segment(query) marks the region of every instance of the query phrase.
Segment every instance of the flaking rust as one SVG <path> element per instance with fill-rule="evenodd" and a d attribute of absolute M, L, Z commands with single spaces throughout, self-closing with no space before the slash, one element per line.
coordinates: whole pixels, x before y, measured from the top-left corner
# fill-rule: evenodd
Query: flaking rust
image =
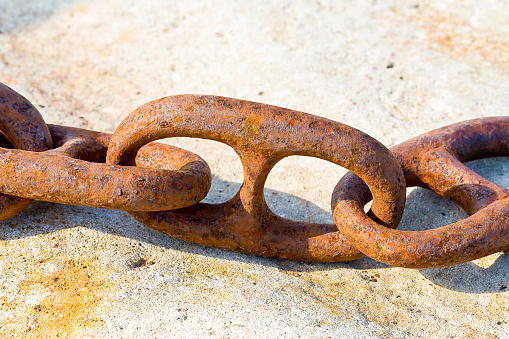
<path fill-rule="evenodd" d="M 395 146 L 391 150 L 403 168 L 407 185 L 428 188 L 458 204 L 470 217 L 460 221 L 440 228 L 417 232 L 393 230 L 375 222 L 364 214 L 363 207 L 370 199 L 369 189 L 360 178 L 349 172 L 343 177 L 334 190 L 332 203 L 334 218 L 341 232 L 365 254 L 377 260 L 391 265 L 414 268 L 429 268 L 457 264 L 473 260 L 506 249 L 509 245 L 509 190 L 492 183 L 468 168 L 462 162 L 483 158 L 509 155 L 509 117 L 493 117 L 467 121 L 440 128 Z"/>
<path fill-rule="evenodd" d="M 39 152 L 49 150 L 52 146 L 52 139 L 48 128 L 38 110 L 25 98 L 4 84 L 0 83 L 0 127 L 1 135 L 0 146 L 8 146 L 12 145 L 16 148 L 34 152 Z M 0 221 L 14 216 L 26 208 L 33 200 L 10 195 L 0 194 Z M 1 176 L 5 176 L 3 172 Z"/>
<path fill-rule="evenodd" d="M 278 161 L 290 155 L 301 155 L 321 158 L 353 170 L 366 180 L 374 195 L 373 210 L 378 220 L 389 226 L 395 227 L 401 218 L 405 201 L 404 178 L 400 167 L 390 152 L 373 138 L 351 127 L 323 118 L 300 112 L 273 106 L 229 98 L 213 96 L 181 95 L 156 100 L 139 108 L 123 121 L 112 136 L 108 152 L 107 163 L 131 165 L 139 149 L 147 143 L 160 138 L 183 136 L 215 140 L 231 146 L 240 157 L 244 168 L 244 181 L 239 193 L 229 201 L 221 204 L 210 204 L 200 203 L 183 209 L 153 212 L 129 212 L 139 221 L 150 227 L 174 237 L 196 243 L 258 255 L 305 261 L 338 261 L 355 259 L 363 255 L 345 239 L 334 224 L 316 224 L 293 221 L 277 216 L 267 206 L 263 192 L 264 185 L 269 172 Z"/>
<path fill-rule="evenodd" d="M 38 111 L 23 97 L 6 86 L 0 84 L 0 128 L 3 133 L 0 143 L 5 148 L 0 148 L 0 192 L 10 194 L 0 196 L 0 219 L 6 219 L 22 211 L 34 199 L 68 204 L 115 209 L 126 209 L 136 211 L 150 211 L 179 208 L 193 205 L 205 197 L 211 185 L 211 175 L 209 167 L 199 156 L 176 147 L 155 143 L 148 144 L 139 151 L 136 158 L 137 167 L 105 165 L 106 154 L 111 135 L 77 128 L 51 125 L 46 125 Z M 13 147 L 23 149 L 8 149 Z"/>
<path fill-rule="evenodd" d="M 10 149 L 0 149 L 0 169 L 2 176 L 0 183 L 0 191 L 28 198 L 53 202 L 93 207 L 139 211 L 152 211 L 185 207 L 196 203 L 205 197 L 211 185 L 211 176 L 209 166 L 197 155 L 169 145 L 154 143 L 147 145 L 138 152 L 136 161 L 140 166 L 114 166 L 104 164 L 110 135 L 76 128 L 48 125 L 56 147 L 49 151 L 37 153 Z"/>
<path fill-rule="evenodd" d="M 471 120 L 437 129 L 396 146 L 389 150 L 376 140 L 359 130 L 327 119 L 288 109 L 236 99 L 214 96 L 182 95 L 159 99 L 140 107 L 123 121 L 113 135 L 75 128 L 45 124 L 40 114 L 30 102 L 7 86 L 0 84 L 0 194 L 0 220 L 15 216 L 34 199 L 60 203 L 125 210 L 145 225 L 177 238 L 200 244 L 264 256 L 307 261 L 340 261 L 358 258 L 365 254 L 389 265 L 418 268 L 445 266 L 469 261 L 506 249 L 509 245 L 509 190 L 494 184 L 467 168 L 462 162 L 486 157 L 509 155 L 509 116 Z M 335 224 L 303 223 L 279 217 L 267 207 L 263 191 L 268 174 L 278 161 L 292 155 L 317 157 L 350 169 L 337 185 L 332 195 L 332 207 Z M 244 170 L 244 181 L 240 190 L 230 201 L 220 204 L 199 203 L 206 195 L 211 185 L 211 172 L 205 161 L 193 153 L 171 146 L 151 142 L 161 138 L 182 136 L 215 140 L 231 146 L 240 157 Z M 467 219 L 439 228 L 420 232 L 396 231 L 404 209 L 406 186 L 418 186 L 430 189 L 454 201 L 470 215 Z M 372 209 L 366 215 L 363 205 L 373 199 Z"/>

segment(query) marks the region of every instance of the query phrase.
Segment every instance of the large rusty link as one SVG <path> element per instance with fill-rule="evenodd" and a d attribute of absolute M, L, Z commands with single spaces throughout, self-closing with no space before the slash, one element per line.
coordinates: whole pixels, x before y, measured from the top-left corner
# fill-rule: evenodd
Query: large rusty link
<path fill-rule="evenodd" d="M 105 165 L 105 161 L 108 143 L 111 135 L 82 129 L 60 126 L 48 125 L 56 148 L 45 152 L 36 153 L 12 149 L 0 149 L 0 192 L 11 194 L 27 198 L 59 203 L 105 208 L 141 211 L 152 211 L 185 207 L 196 203 L 205 197 L 211 185 L 211 176 L 209 166 L 197 155 L 169 145 L 154 143 L 146 145 L 138 154 L 136 160 L 138 167 Z"/>
<path fill-rule="evenodd" d="M 402 231 L 388 228 L 374 221 L 364 213 L 363 207 L 371 198 L 369 190 L 362 180 L 353 173 L 346 174 L 337 185 L 333 194 L 332 205 L 334 218 L 341 232 L 365 254 L 377 260 L 391 265 L 414 268 L 427 268 L 458 264 L 479 258 L 506 249 L 509 245 L 509 190 L 492 183 L 468 168 L 462 162 L 482 158 L 509 155 L 509 117 L 494 117 L 466 121 L 441 128 L 422 135 L 391 148 L 403 169 L 408 187 L 418 186 L 430 189 L 456 203 L 470 216 L 465 219 L 443 227 L 422 231 Z"/>
<path fill-rule="evenodd" d="M 139 149 L 149 142 L 162 138 L 182 136 L 215 140 L 231 146 L 240 157 L 244 170 L 244 181 L 239 193 L 229 201 L 221 204 L 210 204 L 200 203 L 183 209 L 152 212 L 130 212 L 137 220 L 150 227 L 174 237 L 196 243 L 264 256 L 307 261 L 337 261 L 354 259 L 363 256 L 351 242 L 345 240 L 334 224 L 316 224 L 293 221 L 278 216 L 269 210 L 264 198 L 263 189 L 268 173 L 279 160 L 291 155 L 301 155 L 321 158 L 352 170 L 367 182 L 373 196 L 372 216 L 389 227 L 396 227 L 401 218 L 405 201 L 404 180 L 402 170 L 388 149 L 371 137 L 351 127 L 320 117 L 279 107 L 229 98 L 213 96 L 183 95 L 159 99 L 138 108 L 121 123 L 113 135 L 108 149 L 107 164 L 132 165 Z"/>
<path fill-rule="evenodd" d="M 46 151 L 52 147 L 52 139 L 48 128 L 39 112 L 27 99 L 4 84 L 0 83 L 0 146 L 5 147 L 12 147 L 29 151 L 36 152 Z M 0 221 L 14 216 L 26 208 L 33 200 L 11 195 L 0 194 Z M 1 176 L 6 176 L 3 172 Z"/>
<path fill-rule="evenodd" d="M 168 145 L 152 142 L 141 149 L 136 158 L 137 167 L 108 165 L 104 163 L 111 135 L 82 129 L 45 124 L 40 114 L 29 101 L 8 87 L 0 84 L 0 128 L 3 133 L 0 145 L 0 172 L 0 203 L 0 219 L 6 219 L 18 213 L 34 199 L 68 204 L 115 209 L 125 209 L 139 211 L 149 211 L 179 208 L 193 205 L 205 197 L 211 185 L 211 174 L 208 165 L 198 156 L 190 152 Z M 8 149 L 12 147 L 24 149 Z"/>

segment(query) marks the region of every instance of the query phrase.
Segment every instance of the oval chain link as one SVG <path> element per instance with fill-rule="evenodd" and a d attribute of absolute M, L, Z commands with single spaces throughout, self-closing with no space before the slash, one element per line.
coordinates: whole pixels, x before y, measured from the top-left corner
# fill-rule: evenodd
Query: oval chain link
<path fill-rule="evenodd" d="M 332 203 L 334 219 L 345 237 L 354 243 L 365 254 L 376 260 L 392 265 L 413 268 L 427 268 L 451 265 L 470 261 L 506 249 L 509 245 L 509 190 L 489 181 L 465 166 L 462 162 L 488 157 L 509 155 L 509 117 L 494 117 L 467 121 L 440 128 L 395 146 L 391 150 L 403 168 L 407 185 L 427 188 L 457 203 L 470 217 L 452 224 L 438 228 L 422 231 L 403 231 L 386 228 L 364 214 L 363 207 L 369 200 L 369 191 L 361 179 L 351 173 L 346 174 L 334 190 Z"/>
<path fill-rule="evenodd" d="M 373 210 L 378 219 L 393 227 L 397 225 L 402 215 L 405 199 L 403 174 L 393 155 L 381 144 L 371 137 L 351 127 L 323 118 L 304 113 L 278 107 L 236 99 L 213 96 L 181 95 L 156 100 L 137 109 L 122 122 L 114 133 L 108 151 L 107 164 L 131 164 L 138 149 L 148 142 L 161 138 L 183 136 L 215 140 L 231 146 L 240 157 L 244 170 L 244 182 L 237 195 L 228 202 L 221 204 L 197 204 L 186 209 L 145 213 L 130 213 L 138 220 L 148 226 L 169 235 L 192 242 L 258 255 L 305 261 L 337 261 L 354 259 L 362 255 L 351 243 L 345 240 L 334 224 L 313 224 L 289 220 L 278 216 L 269 209 L 265 201 L 263 190 L 268 173 L 278 161 L 290 155 L 301 155 L 321 158 L 352 170 L 366 180 L 374 196 Z"/>
<path fill-rule="evenodd" d="M 0 134 L 2 137 L 1 144 L 5 147 L 12 147 L 28 151 L 37 152 L 46 151 L 52 147 L 52 139 L 48 128 L 39 112 L 27 99 L 4 84 L 0 83 Z M 0 194 L 0 220 L 4 220 L 13 217 L 25 209 L 32 201 L 32 199 L 22 198 L 18 196 L 10 195 L 10 190 L 6 187 L 1 191 L 8 194 Z M 4 172 L 1 176 L 5 177 Z"/>

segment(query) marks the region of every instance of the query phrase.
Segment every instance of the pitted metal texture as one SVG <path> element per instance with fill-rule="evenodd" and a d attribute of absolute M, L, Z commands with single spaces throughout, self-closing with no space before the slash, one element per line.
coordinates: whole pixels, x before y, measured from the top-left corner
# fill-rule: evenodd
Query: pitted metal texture
<path fill-rule="evenodd" d="M 435 130 L 395 146 L 391 150 L 404 170 L 407 187 L 416 186 L 430 189 L 439 194 L 450 199 L 460 206 L 470 217 L 455 223 L 435 229 L 423 231 L 402 231 L 390 229 L 374 221 L 364 213 L 363 207 L 370 199 L 368 188 L 361 179 L 352 173 L 345 175 L 335 189 L 332 202 L 334 218 L 342 233 L 365 254 L 375 259 L 391 265 L 414 268 L 428 268 L 458 264 L 479 258 L 506 249 L 509 245 L 509 190 L 494 184 L 468 168 L 462 162 L 483 158 L 509 155 L 509 117 L 494 117 L 465 121 Z"/>
<path fill-rule="evenodd" d="M 437 129 L 389 149 L 370 136 L 352 127 L 314 115 L 274 106 L 219 96 L 182 95 L 163 98 L 145 104 L 126 117 L 112 135 L 77 128 L 46 124 L 37 109 L 25 98 L 7 86 L 0 85 L 0 220 L 15 216 L 34 199 L 67 204 L 125 210 L 143 224 L 173 237 L 196 243 L 250 254 L 294 260 L 326 262 L 352 260 L 365 255 L 391 265 L 415 268 L 436 267 L 462 263 L 506 249 L 509 245 L 509 190 L 491 182 L 466 167 L 463 162 L 480 158 L 509 155 L 509 116 L 471 120 Z M 263 191 L 268 174 L 277 162 L 291 155 L 309 156 L 323 159 L 351 170 L 339 181 L 332 195 L 332 208 L 335 224 L 304 223 L 283 218 L 272 212 L 266 204 Z M 215 140 L 231 146 L 240 157 L 244 170 L 244 181 L 238 193 L 229 201 L 219 204 L 207 204 L 199 202 L 208 194 L 211 183 L 211 172 L 206 162 L 197 155 L 176 147 L 153 142 L 158 139 L 181 136 Z M 458 204 L 470 217 L 453 224 L 421 232 L 396 230 L 404 211 L 407 186 L 428 188 Z M 364 205 L 373 199 L 371 210 L 364 213 Z"/>
<path fill-rule="evenodd" d="M 203 138 L 222 142 L 232 147 L 239 155 L 244 168 L 244 182 L 238 194 L 228 202 L 221 204 L 198 204 L 184 209 L 146 213 L 140 212 L 131 213 L 137 220 L 150 227 L 172 236 L 196 243 L 259 255 L 306 261 L 338 261 L 355 259 L 362 255 L 351 243 L 345 240 L 334 224 L 313 224 L 293 221 L 277 216 L 267 206 L 263 192 L 265 181 L 270 171 L 277 162 L 290 155 L 301 155 L 317 157 L 351 169 L 367 181 L 374 196 L 373 215 L 384 224 L 395 227 L 401 218 L 405 200 L 403 173 L 392 154 L 381 144 L 371 137 L 351 127 L 319 117 L 278 107 L 235 99 L 213 96 L 182 95 L 164 98 L 142 106 L 123 121 L 113 135 L 108 152 L 107 162 L 113 164 L 131 164 L 140 147 L 149 142 L 161 138 L 181 136 Z"/>

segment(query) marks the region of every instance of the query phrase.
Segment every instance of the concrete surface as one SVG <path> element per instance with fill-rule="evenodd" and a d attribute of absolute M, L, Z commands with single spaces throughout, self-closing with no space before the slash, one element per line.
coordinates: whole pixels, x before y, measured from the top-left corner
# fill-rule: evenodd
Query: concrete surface
<path fill-rule="evenodd" d="M 505 1 L 348 1 L 252 1 L 16 0 L 0 0 L 0 81 L 16 89 L 38 106 L 47 122 L 111 132 L 126 115 L 145 102 L 168 95 L 194 93 L 229 96 L 277 105 L 320 115 L 357 127 L 390 146 L 440 126 L 467 119 L 506 114 L 509 106 L 509 2 Z M 389 267 L 366 258 L 347 263 L 315 264 L 268 259 L 197 246 L 164 236 L 136 222 L 124 212 L 35 202 L 17 217 L 0 223 L 0 333 L 3 338 L 140 338 L 194 337 L 507 338 L 509 334 L 509 257 L 502 252 L 467 264 L 438 269 L 414 270 Z M 291 157 L 279 163 L 269 177 L 266 194 L 270 206 L 279 214 L 299 220 L 331 221 L 329 202 L 332 190 L 345 169 L 313 158 Z M 215 142 L 191 139 L 170 140 L 199 154 L 209 162 L 215 178 L 208 202 L 225 201 L 237 191 L 243 176 L 239 160 L 231 149 Z M 417 230 L 437 227 L 466 217 L 457 206 L 427 190 L 408 190 L 408 205 L 400 228 Z M 499 184 L 509 187 L 509 159 L 498 158 L 469 163 L 472 168 Z"/>

